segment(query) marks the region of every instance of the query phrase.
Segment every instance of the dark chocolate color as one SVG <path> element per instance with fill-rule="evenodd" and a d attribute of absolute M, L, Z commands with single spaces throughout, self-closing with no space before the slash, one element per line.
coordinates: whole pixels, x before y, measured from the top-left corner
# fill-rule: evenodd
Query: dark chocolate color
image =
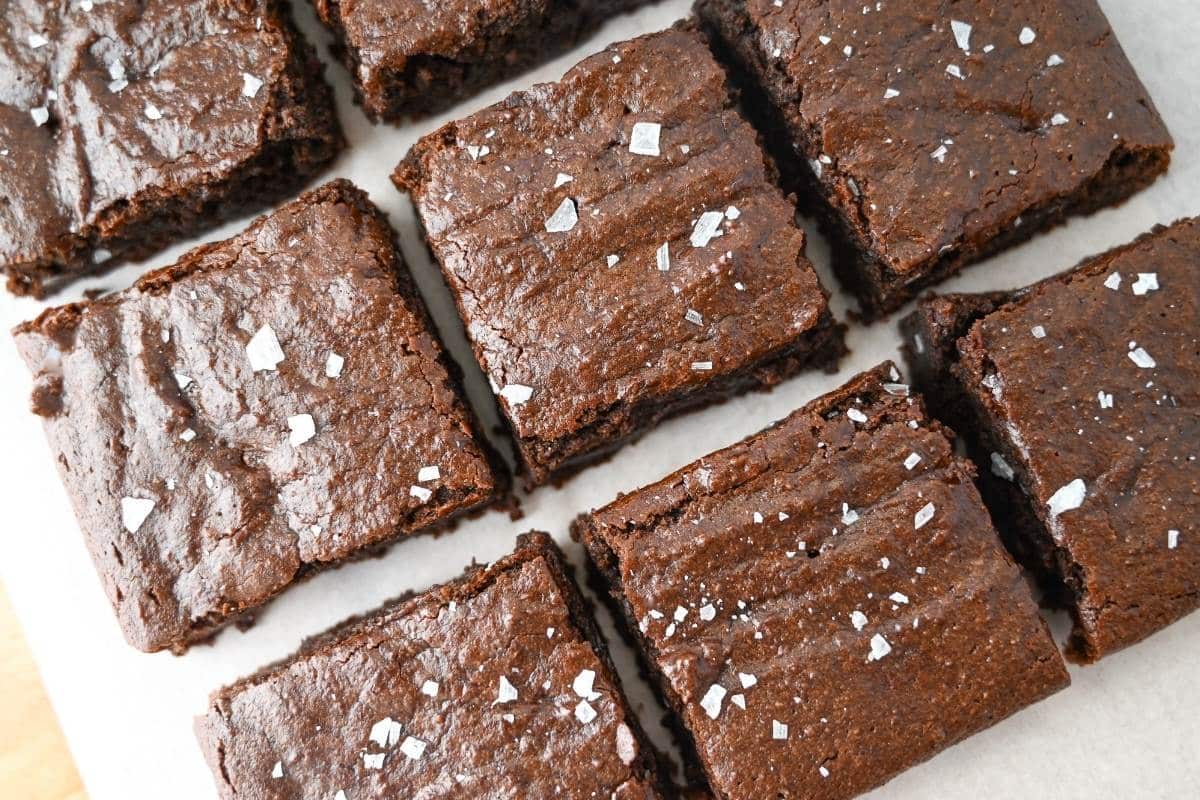
<path fill-rule="evenodd" d="M 321 20 L 335 33 L 337 51 L 352 76 L 357 98 L 369 118 L 396 122 L 407 116 L 423 116 L 442 110 L 488 86 L 563 53 L 613 15 L 640 5 L 647 0 L 441 0 L 433 4 L 421 0 L 313 0 Z"/>
<path fill-rule="evenodd" d="M 34 375 L 33 405 L 45 427 L 92 556 L 128 641 L 143 650 L 182 649 L 315 570 L 368 553 L 486 503 L 502 489 L 455 379 L 381 213 L 349 182 L 334 181 L 258 220 L 237 237 L 193 250 L 174 265 L 144 276 L 131 290 L 51 310 L 15 330 L 18 348 Z M 274 336 L 282 353 L 256 355 L 256 343 Z M 311 438 L 304 440 L 304 415 L 311 416 Z M 438 476 L 419 476 L 422 467 L 438 467 Z"/>
<path fill-rule="evenodd" d="M 295 656 L 215 693 L 206 716 L 197 719 L 197 734 L 216 778 L 221 798 L 252 800 L 282 797 L 317 800 L 376 798 L 564 798 L 616 800 L 652 800 L 659 797 L 655 757 L 626 701 L 604 645 L 554 543 L 543 533 L 521 537 L 516 552 L 490 566 L 346 624 L 307 643 Z"/>
<path fill-rule="evenodd" d="M 849 799 L 1068 684 L 1067 671 L 1017 567 L 1003 550 L 972 482 L 973 468 L 953 452 L 950 432 L 926 417 L 921 401 L 898 383 L 894 368 L 885 364 L 811 403 L 774 426 L 580 518 L 574 529 L 588 549 L 599 582 L 638 646 L 667 704 L 674 709 L 698 769 L 717 798 L 740 800 L 783 797 Z"/>
<path fill-rule="evenodd" d="M 773 385 L 805 367 L 830 365 L 842 352 L 841 329 L 831 321 L 826 295 L 804 253 L 804 238 L 751 129 L 732 105 L 723 73 L 695 32 L 677 28 L 617 44 L 581 62 L 556 83 L 542 84 L 420 139 L 396 172 L 396 183 L 412 194 L 426 237 L 453 294 L 480 364 L 497 392 L 530 484 L 552 480 L 645 430 L 667 415 L 753 388 Z M 632 152 L 656 147 L 630 144 L 635 126 L 661 125 L 655 156 Z M 719 236 L 702 237 L 705 219 Z"/>
<path fill-rule="evenodd" d="M 1072 215 L 1119 202 L 1151 182 L 1168 167 L 1173 141 L 1095 0 L 915 1 L 876 4 L 845 0 L 700 0 L 696 8 L 722 56 L 737 65 L 750 95 L 749 109 L 757 114 L 786 173 L 820 218 L 834 243 L 836 271 L 870 318 L 895 310 L 919 290 L 992 253 L 1022 241 Z"/>
<path fill-rule="evenodd" d="M 1055 599 L 1066 603 L 1076 619 L 1071 654 L 1088 662 L 1138 641 L 1200 606 L 1200 325 L 1200 222 L 1192 218 L 1161 229 L 1012 295 L 1010 299 L 958 295 L 926 298 L 904 324 L 916 376 L 969 439 L 985 470 L 985 492 L 1020 557 L 1049 580 Z M 1066 502 L 1082 481 L 1082 497 Z"/>
<path fill-rule="evenodd" d="M 86 6 L 74 1 L 13 0 L 0 5 L 0 251 L 0 264 L 12 293 L 40 295 L 82 275 L 107 269 L 123 259 L 140 259 L 215 222 L 286 197 L 332 158 L 342 144 L 329 89 L 321 78 L 321 63 L 295 30 L 281 2 L 273 0 L 200 0 L 193 2 L 107 0 Z"/>

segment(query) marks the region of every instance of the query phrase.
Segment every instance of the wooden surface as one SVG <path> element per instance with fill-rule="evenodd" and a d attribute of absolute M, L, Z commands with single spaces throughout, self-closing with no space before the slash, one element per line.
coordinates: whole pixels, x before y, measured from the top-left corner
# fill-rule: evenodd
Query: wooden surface
<path fill-rule="evenodd" d="M 2 584 L 0 584 L 0 797 L 24 800 L 85 800 L 86 796 L 55 716 L 47 699 L 39 676 Z"/>

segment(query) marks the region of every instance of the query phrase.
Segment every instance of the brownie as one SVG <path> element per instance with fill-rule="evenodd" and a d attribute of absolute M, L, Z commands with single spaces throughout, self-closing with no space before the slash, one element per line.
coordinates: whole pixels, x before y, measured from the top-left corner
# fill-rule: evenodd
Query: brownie
<path fill-rule="evenodd" d="M 478 361 L 497 393 L 530 486 L 553 480 L 606 453 L 668 415 L 752 388 L 769 387 L 805 367 L 831 365 L 843 351 L 841 327 L 832 322 L 825 292 L 805 254 L 804 234 L 794 225 L 794 205 L 774 186 L 774 175 L 751 129 L 734 108 L 723 73 L 695 31 L 676 28 L 614 45 L 576 65 L 557 83 L 539 85 L 422 138 L 396 170 L 395 183 L 412 195 L 425 235 L 459 308 Z"/>
<path fill-rule="evenodd" d="M 371 119 L 396 122 L 406 117 L 420 117 L 442 110 L 490 85 L 541 63 L 569 49 L 612 16 L 640 5 L 648 0 L 494 0 L 427 3 L 420 0 L 313 0 L 319 16 L 335 35 L 335 50 L 351 73 L 357 100 Z"/>
<path fill-rule="evenodd" d="M 33 411 L 41 416 L 92 557 L 129 642 L 142 650 L 184 649 L 313 571 L 373 552 L 391 541 L 429 529 L 492 500 L 504 487 L 460 391 L 455 370 L 444 354 L 382 214 L 351 183 L 335 180 L 258 220 L 234 239 L 196 248 L 172 266 L 148 274 L 126 292 L 50 310 L 15 330 L 18 349 L 34 374 Z"/>
<path fill-rule="evenodd" d="M 772 427 L 578 519 L 573 530 L 586 544 L 596 580 L 642 656 L 667 705 L 673 709 L 695 772 L 702 772 L 713 794 L 722 800 L 776 797 L 849 798 L 869 790 L 918 762 L 1069 684 L 1068 673 L 1019 570 L 1001 546 L 972 481 L 973 466 L 953 453 L 951 432 L 931 420 L 890 364 L 884 364 L 814 401 Z"/>
<path fill-rule="evenodd" d="M 961 295 L 926 298 L 903 323 L 916 376 L 967 437 L 982 466 L 985 493 L 1019 557 L 1049 581 L 1053 596 L 1071 608 L 1075 625 L 1069 652 L 1082 661 L 1092 661 L 1144 638 L 1200 606 L 1200 478 L 1196 447 L 1200 439 L 1200 276 L 1200 221 L 1190 219 L 1162 228 L 1002 300 Z"/>
<path fill-rule="evenodd" d="M 346 624 L 308 642 L 295 656 L 215 693 L 195 728 L 223 798 L 307 798 L 322 800 L 374 797 L 533 798 L 559 797 L 646 800 L 660 797 L 656 758 L 625 699 L 606 648 L 555 544 L 543 533 L 521 536 L 515 552 L 490 566 Z"/>
<path fill-rule="evenodd" d="M 124 259 L 139 259 L 214 223 L 290 195 L 331 159 L 343 143 L 319 60 L 295 29 L 282 3 L 271 0 L 223 0 L 140 2 L 133 0 L 94 2 L 0 3 L 0 197 L 0 264 L 12 293 L 40 295 L 78 277 L 109 268 Z"/>
<path fill-rule="evenodd" d="M 865 5 L 861 0 L 698 0 L 697 11 L 723 57 L 734 63 L 786 173 L 834 242 L 834 269 L 870 319 L 896 309 L 922 289 L 993 253 L 1020 242 L 1073 214 L 1088 213 L 1128 198 L 1166 170 L 1174 143 L 1095 0 L 1010 0 L 1006 2 L 918 0 Z"/>

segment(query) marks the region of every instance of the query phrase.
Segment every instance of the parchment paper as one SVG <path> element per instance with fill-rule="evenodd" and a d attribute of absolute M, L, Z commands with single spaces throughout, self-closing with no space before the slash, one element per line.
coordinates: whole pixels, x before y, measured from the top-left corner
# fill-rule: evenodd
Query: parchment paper
<path fill-rule="evenodd" d="M 883 358 L 898 358 L 895 318 L 869 327 L 852 325 L 848 342 L 853 350 L 838 376 L 803 375 L 767 394 L 755 394 L 666 423 L 607 463 L 586 470 L 560 489 L 544 488 L 524 498 L 525 519 L 513 523 L 503 512 L 489 513 L 440 538 L 418 538 L 395 547 L 384 557 L 326 573 L 290 591 L 264 611 L 250 632 L 230 630 L 184 657 L 141 654 L 125 644 L 90 563 L 37 420 L 27 412 L 29 380 L 8 336 L 0 334 L 0 474 L 4 501 L 0 527 L 0 568 L 89 793 L 96 800 L 139 798 L 212 798 L 216 793 L 190 728 L 211 690 L 289 653 L 307 636 L 402 592 L 450 578 L 474 559 L 490 560 L 509 550 L 517 533 L 534 527 L 552 532 L 578 564 L 582 553 L 566 536 L 573 515 L 654 480 L 708 452 L 735 442 Z M 908 772 L 871 796 L 879 798 L 1184 798 L 1200 796 L 1200 613 L 1095 667 L 1072 668 L 1073 687 Z M 1127 204 L 1042 236 L 944 284 L 946 289 L 981 290 L 1022 286 L 1177 217 L 1200 213 L 1200 4 L 1192 0 L 1102 0 L 1120 39 L 1179 144 L 1169 176 Z M 461 362 L 470 363 L 469 352 L 436 272 L 418 239 L 410 204 L 389 184 L 388 173 L 418 136 L 536 81 L 554 80 L 581 58 L 608 43 L 664 27 L 688 13 L 689 0 L 671 0 L 614 20 L 575 51 L 430 120 L 397 128 L 371 125 L 351 102 L 347 75 L 339 65 L 329 71 L 351 146 L 325 177 L 351 177 L 389 214 L 449 345 Z M 244 220 L 172 248 L 147 262 L 84 283 L 50 302 L 74 300 L 90 287 L 122 288 L 149 267 L 166 265 L 192 245 L 227 237 L 244 227 Z M 627 688 L 657 737 L 659 711 L 603 616 Z M 810 253 L 835 297 L 835 312 L 843 319 L 849 302 L 828 273 L 825 243 L 811 230 Z M 0 321 L 7 328 L 35 315 L 43 304 L 0 296 Z M 327 38 L 304 1 L 298 15 L 305 34 L 325 44 Z M 481 375 L 470 372 L 470 390 L 476 399 L 487 395 Z M 1066 621 L 1053 620 L 1060 637 Z"/>

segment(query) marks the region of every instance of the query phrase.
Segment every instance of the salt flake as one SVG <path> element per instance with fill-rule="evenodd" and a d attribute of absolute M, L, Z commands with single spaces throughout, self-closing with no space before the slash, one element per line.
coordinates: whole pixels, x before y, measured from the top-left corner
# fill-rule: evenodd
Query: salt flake
<path fill-rule="evenodd" d="M 553 233 L 568 232 L 574 228 L 578 221 L 578 214 L 574 200 L 568 197 L 563 200 L 552 215 L 544 222 L 546 232 Z"/>
<path fill-rule="evenodd" d="M 599 695 L 593 691 L 593 686 L 596 673 L 592 670 L 588 669 L 583 669 L 575 678 L 572 685 L 573 691 L 579 696 L 586 699 L 594 699 Z"/>
<path fill-rule="evenodd" d="M 724 212 L 714 211 L 705 211 L 700 217 L 694 227 L 690 237 L 690 243 L 697 248 L 707 246 L 712 239 L 722 235 L 721 226 L 724 219 Z"/>
<path fill-rule="evenodd" d="M 121 513 L 123 525 L 128 532 L 133 533 L 137 532 L 155 507 L 155 501 L 152 499 L 125 497 L 121 501 Z"/>
<path fill-rule="evenodd" d="M 408 735 L 400 746 L 400 749 L 409 759 L 418 760 L 422 757 L 427 745 L 424 741 Z"/>
<path fill-rule="evenodd" d="M 659 140 L 662 126 L 658 123 L 638 122 L 633 125 L 629 147 L 629 151 L 634 154 L 650 156 L 660 156 Z"/>
<path fill-rule="evenodd" d="M 1156 362 L 1144 348 L 1140 347 L 1136 348 L 1128 352 L 1128 356 L 1139 368 L 1148 369 L 1156 367 Z"/>
<path fill-rule="evenodd" d="M 1138 278 L 1131 286 L 1134 295 L 1138 296 L 1142 296 L 1150 292 L 1160 289 L 1157 279 L 1157 273 L 1138 273 Z"/>
<path fill-rule="evenodd" d="M 663 243 L 656 251 L 656 266 L 659 271 L 668 271 L 670 268 L 670 262 L 669 243 Z"/>
<path fill-rule="evenodd" d="M 878 661 L 890 653 L 892 648 L 890 644 L 882 634 L 875 634 L 870 641 L 870 652 L 868 655 L 868 662 Z"/>
<path fill-rule="evenodd" d="M 914 515 L 914 529 L 920 529 L 932 519 L 935 513 L 935 507 L 933 503 L 927 503 Z"/>
<path fill-rule="evenodd" d="M 264 84 L 262 80 L 248 73 L 243 72 L 243 78 L 242 95 L 249 98 L 254 98 Z"/>
<path fill-rule="evenodd" d="M 575 707 L 575 715 L 581 724 L 588 724 L 597 718 L 597 712 L 586 699 L 580 701 Z"/>
<path fill-rule="evenodd" d="M 325 373 L 327 377 L 335 379 L 341 376 L 344 367 L 345 361 L 344 357 L 334 352 L 330 352 L 327 358 L 325 368 Z"/>
<path fill-rule="evenodd" d="M 717 719 L 720 714 L 723 700 L 727 693 L 726 689 L 719 684 L 713 684 L 709 688 L 701 700 L 700 705 L 711 719 Z"/>
<path fill-rule="evenodd" d="M 247 356 L 254 372 L 275 370 L 284 359 L 284 355 L 276 335 L 272 327 L 268 324 L 263 326 L 250 340 L 246 348 Z"/>
<path fill-rule="evenodd" d="M 1079 508 L 1082 504 L 1086 496 L 1086 484 L 1082 479 L 1076 478 L 1056 491 L 1050 498 L 1047 504 L 1051 516 L 1056 516 L 1065 512 Z"/>
<path fill-rule="evenodd" d="M 507 703 L 516 700 L 518 696 L 517 690 L 509 681 L 505 676 L 500 676 L 498 683 L 498 694 L 497 698 L 492 705 Z"/>
<path fill-rule="evenodd" d="M 532 397 L 533 391 L 531 387 L 520 384 L 506 384 L 499 392 L 499 396 L 503 398 L 508 402 L 510 406 L 517 406 L 526 402 Z"/>
<path fill-rule="evenodd" d="M 315 423 L 313 417 L 309 414 L 300 414 L 288 417 L 287 422 L 290 432 L 289 440 L 292 447 L 297 447 L 312 439 L 315 435 Z"/>
<path fill-rule="evenodd" d="M 1015 474 L 1013 469 L 1000 453 L 992 452 L 990 458 L 991 472 L 998 477 L 1008 481 L 1012 481 Z"/>
<path fill-rule="evenodd" d="M 972 25 L 958 20 L 951 20 L 951 28 L 958 47 L 964 51 L 968 51 L 970 46 L 970 38 L 972 31 Z"/>

